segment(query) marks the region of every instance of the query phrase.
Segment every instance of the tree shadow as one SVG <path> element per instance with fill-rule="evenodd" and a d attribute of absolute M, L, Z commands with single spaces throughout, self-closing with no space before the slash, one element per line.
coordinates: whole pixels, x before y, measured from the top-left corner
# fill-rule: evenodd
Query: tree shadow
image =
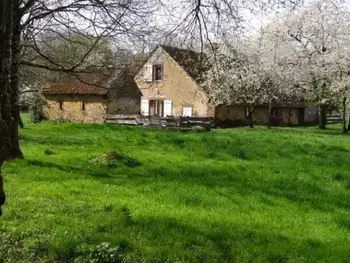
<path fill-rule="evenodd" d="M 67 137 L 62 137 L 52 136 L 48 137 L 44 136 L 30 136 L 23 134 L 20 135 L 20 140 L 23 142 L 28 142 L 34 144 L 48 145 L 61 146 L 72 146 L 87 145 L 91 144 L 91 140 L 87 139 L 79 139 Z"/>
<path fill-rule="evenodd" d="M 202 221 L 198 222 L 194 217 L 192 221 L 181 221 L 171 217 L 161 216 L 144 216 L 133 220 L 124 226 L 133 233 L 143 233 L 139 237 L 143 243 L 149 244 L 153 247 L 157 247 L 157 254 L 170 255 L 174 257 L 180 257 L 186 262 L 196 262 L 200 263 L 207 262 L 269 262 L 273 263 L 296 262 L 335 262 L 331 259 L 338 259 L 343 257 L 343 261 L 337 261 L 346 263 L 350 253 L 345 246 L 340 247 L 335 247 L 310 238 L 300 239 L 291 239 L 287 236 L 277 233 L 261 230 L 257 228 L 251 229 L 247 226 L 211 221 Z M 167 262 L 172 262 L 173 258 L 159 258 Z M 171 249 L 172 253 L 166 252 Z M 141 254 L 143 253 L 141 246 Z"/>
<path fill-rule="evenodd" d="M 268 202 L 272 205 L 271 200 L 267 200 L 266 196 L 276 197 L 283 199 L 324 212 L 333 212 L 336 208 L 350 210 L 350 204 L 347 196 L 333 191 L 329 191 L 321 185 L 305 180 L 301 180 L 288 174 L 284 176 L 272 177 L 263 178 L 265 177 L 255 175 L 257 167 L 252 163 L 247 163 L 224 169 L 220 166 L 203 165 L 183 163 L 184 164 L 170 163 L 166 166 L 158 166 L 154 164 L 135 168 L 121 167 L 112 168 L 81 164 L 80 166 L 62 165 L 54 163 L 35 160 L 27 160 L 29 165 L 45 168 L 50 168 L 69 173 L 73 172 L 78 175 L 85 175 L 93 177 L 106 184 L 118 185 L 122 184 L 126 187 L 141 187 L 159 182 L 169 186 L 181 183 L 185 187 L 189 187 L 204 186 L 215 194 L 225 198 L 232 202 L 236 202 L 233 196 L 238 196 L 244 198 L 251 196 L 259 196 L 263 202 Z M 348 182 L 346 179 L 338 181 L 346 186 Z M 45 177 L 37 180 L 50 180 L 50 177 Z M 54 180 L 62 180 L 56 177 Z"/>
<path fill-rule="evenodd" d="M 97 167 L 93 168 L 87 168 L 77 167 L 69 165 L 64 165 L 56 164 L 51 162 L 47 162 L 36 160 L 27 160 L 28 165 L 33 166 L 44 168 L 50 168 L 57 169 L 57 170 L 69 173 L 73 172 L 81 174 L 82 173 L 88 175 L 92 177 L 103 179 L 106 178 L 111 178 L 110 174 L 103 169 Z M 42 180 L 50 180 L 50 177 L 46 177 Z M 57 179 L 52 179 L 55 180 L 59 180 Z"/>

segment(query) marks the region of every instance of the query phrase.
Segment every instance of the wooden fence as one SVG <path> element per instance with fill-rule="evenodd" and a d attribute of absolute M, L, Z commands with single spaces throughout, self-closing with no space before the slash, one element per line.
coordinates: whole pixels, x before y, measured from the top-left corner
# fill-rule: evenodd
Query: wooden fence
<path fill-rule="evenodd" d="M 213 118 L 203 117 L 148 117 L 137 115 L 107 115 L 105 122 L 108 124 L 134 125 L 141 125 L 146 128 L 167 129 L 188 130 L 199 129 L 208 131 L 212 129 L 213 123 Z"/>
<path fill-rule="evenodd" d="M 343 119 L 341 114 L 330 114 L 332 115 L 327 115 L 327 123 L 329 124 L 333 124 L 342 123 Z M 347 120 L 347 117 L 346 118 Z"/>

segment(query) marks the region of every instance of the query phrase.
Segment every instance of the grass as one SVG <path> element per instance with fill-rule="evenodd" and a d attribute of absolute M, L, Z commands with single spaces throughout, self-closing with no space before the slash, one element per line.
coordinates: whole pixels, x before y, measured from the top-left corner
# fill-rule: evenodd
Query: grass
<path fill-rule="evenodd" d="M 242 128 L 212 131 L 207 133 L 191 132 L 150 131 L 141 128 L 106 125 L 61 124 L 47 122 L 40 124 L 27 124 L 25 129 L 21 130 L 21 144 L 25 159 L 6 164 L 3 169 L 8 197 L 3 216 L 0 220 L 0 257 L 5 262 L 79 262 L 79 257 L 93 257 L 91 251 L 113 251 L 100 246 L 118 246 L 118 252 L 123 255 L 119 262 L 269 262 L 273 263 L 298 262 L 350 262 L 350 137 L 341 135 L 337 130 L 321 131 L 315 128 L 258 128 L 252 129 Z M 122 158 L 111 165 L 91 161 L 111 150 L 121 153 Z M 113 262 L 100 260 L 87 262 Z"/>

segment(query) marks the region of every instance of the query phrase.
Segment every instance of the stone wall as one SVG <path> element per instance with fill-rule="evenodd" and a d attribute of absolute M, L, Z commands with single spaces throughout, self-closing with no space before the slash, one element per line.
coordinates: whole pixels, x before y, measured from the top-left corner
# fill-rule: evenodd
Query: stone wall
<path fill-rule="evenodd" d="M 133 79 L 127 71 L 117 79 L 115 83 L 112 83 L 109 89 L 108 95 L 107 114 L 119 114 L 132 115 L 140 113 L 140 106 L 142 93 Z"/>
<path fill-rule="evenodd" d="M 127 98 L 114 98 L 116 99 L 111 99 L 108 101 L 107 112 L 109 114 L 119 114 L 130 115 L 139 114 L 140 112 L 140 101 L 139 99 Z"/>
<path fill-rule="evenodd" d="M 45 118 L 51 120 L 66 121 L 88 123 L 104 123 L 105 119 L 106 109 L 106 100 L 100 95 L 45 95 L 45 99 L 43 109 L 43 113 Z M 62 102 L 62 109 L 60 109 L 60 102 Z M 83 104 L 84 102 L 85 109 L 83 109 Z"/>
<path fill-rule="evenodd" d="M 156 97 L 172 101 L 172 115 L 177 116 L 181 116 L 184 107 L 192 107 L 192 116 L 209 117 L 214 117 L 215 112 L 215 108 L 210 105 L 206 94 L 198 84 L 161 48 L 159 47 L 153 54 L 135 78 L 137 84 L 142 93 L 142 99 L 149 100 Z M 152 81 L 152 64 L 163 64 L 163 78 L 159 81 Z"/>

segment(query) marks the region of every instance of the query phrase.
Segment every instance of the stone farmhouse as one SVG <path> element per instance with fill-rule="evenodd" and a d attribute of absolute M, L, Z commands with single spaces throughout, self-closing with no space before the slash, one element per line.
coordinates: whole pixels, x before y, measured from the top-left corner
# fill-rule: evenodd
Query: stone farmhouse
<path fill-rule="evenodd" d="M 46 101 L 43 112 L 45 117 L 49 119 L 94 123 L 104 123 L 107 115 L 140 115 L 146 117 L 186 116 L 191 117 L 211 117 L 222 123 L 234 125 L 244 124 L 246 110 L 243 105 L 221 106 L 214 106 L 211 102 L 202 85 L 205 80 L 204 70 L 201 66 L 201 54 L 194 51 L 169 46 L 159 45 L 150 54 L 147 58 L 132 75 L 127 69 L 116 72 L 112 78 L 90 75 L 84 83 L 76 81 L 63 85 L 56 84 L 45 90 L 44 95 Z M 284 102 L 277 105 L 274 109 L 274 121 L 276 125 L 301 125 L 315 122 L 316 116 L 315 110 L 304 103 L 299 102 L 295 103 Z M 253 116 L 254 121 L 259 124 L 267 124 L 269 117 L 267 105 L 259 105 L 255 110 Z M 88 85 L 91 77 L 95 85 Z M 100 88 L 101 83 L 106 88 Z"/>

